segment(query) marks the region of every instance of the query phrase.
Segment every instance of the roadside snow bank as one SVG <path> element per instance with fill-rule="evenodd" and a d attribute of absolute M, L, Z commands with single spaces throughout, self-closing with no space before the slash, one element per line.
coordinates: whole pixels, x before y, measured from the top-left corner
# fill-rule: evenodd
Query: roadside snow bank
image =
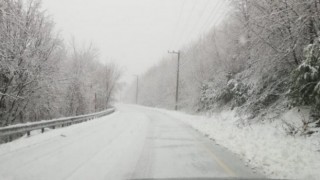
<path fill-rule="evenodd" d="M 217 114 L 213 114 L 210 118 L 199 116 L 192 116 L 172 111 L 158 110 L 183 121 L 189 124 L 194 128 L 206 135 L 210 138 L 215 140 L 219 144 L 227 148 L 242 158 L 250 166 L 265 174 L 267 176 L 271 178 L 308 179 L 318 179 L 320 176 L 320 134 L 318 133 L 310 137 L 294 137 L 286 135 L 279 123 L 257 124 L 246 126 L 239 125 L 239 119 L 233 111 L 227 111 Z"/>

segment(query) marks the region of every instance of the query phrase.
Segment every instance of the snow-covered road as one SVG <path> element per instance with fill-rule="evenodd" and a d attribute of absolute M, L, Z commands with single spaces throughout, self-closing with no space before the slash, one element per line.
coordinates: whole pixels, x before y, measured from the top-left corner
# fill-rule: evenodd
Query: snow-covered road
<path fill-rule="evenodd" d="M 91 121 L 55 130 L 25 138 L 0 146 L 0 179 L 21 179 L 25 180 L 50 179 L 56 180 L 65 179 L 81 180 L 118 179 L 161 178 L 234 177 L 258 177 L 234 155 L 199 133 L 186 124 L 177 119 L 153 109 L 127 105 L 120 105 L 114 114 Z"/>

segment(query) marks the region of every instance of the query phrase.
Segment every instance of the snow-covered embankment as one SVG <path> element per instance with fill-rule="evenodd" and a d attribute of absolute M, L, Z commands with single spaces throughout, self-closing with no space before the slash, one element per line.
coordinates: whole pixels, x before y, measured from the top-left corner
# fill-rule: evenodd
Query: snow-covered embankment
<path fill-rule="evenodd" d="M 266 176 L 271 178 L 310 179 L 317 179 L 320 175 L 320 134 L 318 133 L 308 137 L 299 136 L 295 137 L 287 135 L 280 124 L 275 121 L 273 123 L 255 124 L 248 126 L 239 126 L 239 119 L 233 111 L 227 111 L 217 114 L 213 114 L 209 117 L 199 116 L 193 116 L 178 112 L 159 110 L 168 114 L 189 124 L 194 128 L 216 141 L 216 143 L 227 148 L 239 156 L 250 166 L 265 174 Z"/>

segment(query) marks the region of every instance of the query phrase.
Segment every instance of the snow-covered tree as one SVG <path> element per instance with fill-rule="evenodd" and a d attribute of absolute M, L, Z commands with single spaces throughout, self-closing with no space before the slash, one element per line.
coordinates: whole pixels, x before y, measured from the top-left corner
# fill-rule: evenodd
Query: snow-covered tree
<path fill-rule="evenodd" d="M 13 123 L 18 120 L 23 121 L 23 113 L 35 92 L 41 89 L 43 84 L 39 82 L 46 77 L 54 65 L 51 55 L 55 52 L 59 44 L 59 39 L 53 34 L 53 23 L 40 9 L 40 1 L 29 1 L 25 2 L 13 0 L 3 0 L 0 4 L 0 72 L 1 77 L 0 79 L 0 119 L 2 120 L 1 125 L 7 125 Z"/>
<path fill-rule="evenodd" d="M 301 86 L 301 82 L 295 85 L 295 89 L 303 88 L 306 94 L 296 94 L 296 100 L 310 98 L 304 104 L 314 106 L 318 98 L 316 94 L 318 86 L 315 81 L 310 82 L 311 70 L 317 69 L 304 54 L 304 48 L 309 44 L 314 44 L 306 51 L 311 52 L 310 48 L 316 46 L 314 42 L 320 31 L 320 5 L 318 0 L 307 0 L 303 1 L 293 0 L 279 0 L 275 1 L 267 0 L 233 0 L 229 3 L 231 9 L 218 26 L 213 27 L 209 32 L 181 49 L 180 83 L 179 96 L 180 108 L 193 111 L 204 109 L 208 110 L 223 106 L 231 108 L 237 106 L 241 106 L 241 112 L 247 113 L 254 117 L 263 114 L 271 108 L 277 112 L 286 109 L 277 107 L 286 107 L 286 101 L 282 101 L 290 88 L 290 79 L 305 78 L 306 84 Z M 170 58 L 166 58 L 143 76 L 143 84 L 140 89 L 140 103 L 155 106 L 162 106 L 173 109 L 175 86 L 176 61 Z M 287 76 L 295 69 L 294 77 Z M 131 92 L 134 92 L 134 83 L 131 87 Z M 171 102 L 167 104 L 162 101 Z"/>
<path fill-rule="evenodd" d="M 98 59 L 97 50 L 91 46 L 81 49 L 77 48 L 74 40 L 71 49 L 63 44 L 63 40 L 56 35 L 54 28 L 54 23 L 41 8 L 41 4 L 40 0 L 1 0 L 0 3 L 0 126 L 4 126 L 17 123 L 29 121 L 35 121 L 71 115 L 78 115 L 105 109 L 112 101 L 118 88 L 118 80 L 120 76 L 120 70 L 114 65 L 103 65 Z"/>
<path fill-rule="evenodd" d="M 305 59 L 292 73 L 292 80 L 291 87 L 289 95 L 293 101 L 293 105 L 299 106 L 300 105 L 305 105 L 313 107 L 315 115 L 319 118 L 320 112 L 319 113 L 320 105 L 320 40 L 318 37 L 313 44 L 308 45 L 305 49 Z"/>

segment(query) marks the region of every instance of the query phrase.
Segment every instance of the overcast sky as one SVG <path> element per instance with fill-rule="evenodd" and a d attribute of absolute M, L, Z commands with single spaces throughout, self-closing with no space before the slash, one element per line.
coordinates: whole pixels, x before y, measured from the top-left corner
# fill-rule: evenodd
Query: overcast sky
<path fill-rule="evenodd" d="M 164 57 L 169 55 L 167 50 L 179 50 L 180 47 L 209 29 L 214 24 L 222 17 L 225 11 L 226 4 L 224 0 L 42 0 L 44 9 L 51 15 L 56 23 L 56 29 L 60 31 L 62 35 L 66 40 L 70 40 L 72 36 L 79 42 L 93 43 L 99 48 L 101 61 L 113 61 L 122 67 L 126 72 L 125 76 L 129 77 L 135 74 L 141 74 Z"/>

